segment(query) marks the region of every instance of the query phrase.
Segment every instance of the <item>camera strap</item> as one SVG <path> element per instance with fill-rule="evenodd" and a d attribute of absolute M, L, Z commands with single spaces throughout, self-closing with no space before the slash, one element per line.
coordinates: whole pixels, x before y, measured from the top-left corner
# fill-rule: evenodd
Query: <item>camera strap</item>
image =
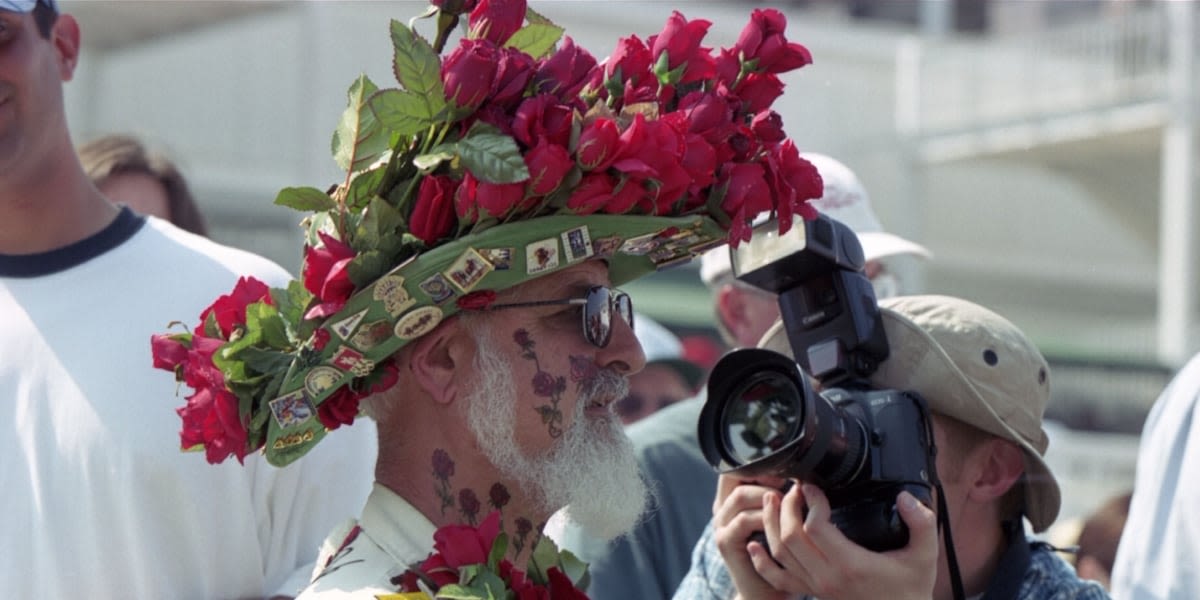
<path fill-rule="evenodd" d="M 945 499 L 945 493 L 940 481 L 934 474 L 934 484 L 937 492 L 938 504 L 937 521 L 943 535 L 952 587 L 955 600 L 965 600 L 965 595 L 957 559 L 950 526 L 948 509 Z"/>

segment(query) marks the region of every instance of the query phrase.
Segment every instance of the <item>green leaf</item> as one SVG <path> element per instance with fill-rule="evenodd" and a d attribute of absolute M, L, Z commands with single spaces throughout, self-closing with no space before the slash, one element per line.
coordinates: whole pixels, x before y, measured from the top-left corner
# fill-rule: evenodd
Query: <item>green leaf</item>
<path fill-rule="evenodd" d="M 371 201 L 369 205 L 363 212 L 362 218 L 354 232 L 354 248 L 359 251 L 380 250 L 389 255 L 399 247 L 399 236 L 395 233 L 405 225 L 405 219 L 399 211 L 386 201 L 376 196 Z"/>
<path fill-rule="evenodd" d="M 287 289 L 273 288 L 270 291 L 273 302 L 277 308 L 286 328 L 290 339 L 300 342 L 306 340 L 311 331 L 301 334 L 303 315 L 306 311 L 314 296 L 304 286 L 302 280 L 291 280 L 288 285 Z"/>
<path fill-rule="evenodd" d="M 500 532 L 495 539 L 489 552 L 487 560 L 487 565 L 489 569 L 496 570 L 507 552 L 508 542 L 507 534 Z"/>
<path fill-rule="evenodd" d="M 514 32 L 504 46 L 517 49 L 535 58 L 543 58 L 550 55 L 561 38 L 564 32 L 563 28 L 548 22 L 544 23 L 531 23 Z"/>
<path fill-rule="evenodd" d="M 427 173 L 431 172 L 444 162 L 449 161 L 454 159 L 456 155 L 457 144 L 443 144 L 434 148 L 431 152 L 416 156 L 413 160 L 413 165 L 423 172 Z"/>
<path fill-rule="evenodd" d="M 387 151 L 389 138 L 387 131 L 381 127 L 375 113 L 367 108 L 369 100 L 376 94 L 378 87 L 365 75 L 361 75 L 348 89 L 348 104 L 333 135 L 332 148 L 334 159 L 343 170 L 354 172 L 368 167 Z"/>
<path fill-rule="evenodd" d="M 372 198 L 377 195 L 387 172 L 387 166 L 380 166 L 355 176 L 351 182 L 347 193 L 346 202 L 347 206 L 356 210 L 360 209 L 368 204 Z"/>
<path fill-rule="evenodd" d="M 247 327 L 253 326 L 260 333 L 262 341 L 272 348 L 280 350 L 287 349 L 291 344 L 287 334 L 285 325 L 276 307 L 264 302 L 258 302 L 247 307 Z"/>
<path fill-rule="evenodd" d="M 537 583 L 544 585 L 548 583 L 548 568 L 557 566 L 558 550 L 554 542 L 548 536 L 541 536 L 537 542 L 529 559 L 527 575 Z"/>
<path fill-rule="evenodd" d="M 282 351 L 249 346 L 239 353 L 239 357 L 247 367 L 260 373 L 269 374 L 287 370 L 294 357 L 290 354 Z"/>
<path fill-rule="evenodd" d="M 553 25 L 552 21 L 539 13 L 532 8 L 527 6 L 526 9 L 526 19 L 529 23 L 540 24 Z"/>
<path fill-rule="evenodd" d="M 459 153 L 464 166 L 478 179 L 485 182 L 500 184 L 521 182 L 529 179 L 529 172 L 515 140 L 510 136 L 502 134 L 481 132 L 468 135 L 458 143 Z"/>
<path fill-rule="evenodd" d="M 486 589 L 481 590 L 473 587 L 467 587 L 457 584 L 450 584 L 441 587 L 436 594 L 435 598 L 439 600 L 489 600 Z"/>
<path fill-rule="evenodd" d="M 385 254 L 377 250 L 372 250 L 358 254 L 347 266 L 347 270 L 350 280 L 354 283 L 356 288 L 362 288 L 387 272 L 392 265 Z"/>
<path fill-rule="evenodd" d="M 589 582 L 590 576 L 587 563 L 581 560 L 568 550 L 562 550 L 559 555 L 558 565 L 564 574 L 581 589 L 586 589 Z"/>
<path fill-rule="evenodd" d="M 278 205 L 285 206 L 302 211 L 320 212 L 333 209 L 336 205 L 333 199 L 323 191 L 310 187 L 286 187 L 279 192 L 274 203 Z"/>
<path fill-rule="evenodd" d="M 394 135 L 411 136 L 426 130 L 432 126 L 441 122 L 444 117 L 444 111 L 434 110 L 432 105 L 422 96 L 413 92 L 396 89 L 387 89 L 374 94 L 368 101 L 369 108 L 382 127 Z"/>
<path fill-rule="evenodd" d="M 428 115 L 437 115 L 445 108 L 446 104 L 441 76 L 441 63 L 440 58 L 427 41 L 404 24 L 396 20 L 391 20 L 391 33 L 394 49 L 393 70 L 398 82 L 407 90 L 420 97 L 426 102 Z"/>

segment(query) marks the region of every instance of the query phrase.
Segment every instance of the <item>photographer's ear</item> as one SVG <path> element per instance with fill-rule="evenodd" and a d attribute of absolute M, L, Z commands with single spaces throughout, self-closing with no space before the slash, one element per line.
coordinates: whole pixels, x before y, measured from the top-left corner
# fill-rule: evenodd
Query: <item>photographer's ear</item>
<path fill-rule="evenodd" d="M 738 347 L 755 347 L 760 338 L 780 316 L 777 296 L 764 291 L 740 286 L 730 283 L 722 286 L 716 291 L 715 305 L 718 319 L 731 338 L 728 342 Z"/>
<path fill-rule="evenodd" d="M 984 443 L 986 447 L 979 455 L 980 464 L 975 472 L 976 476 L 972 482 L 968 493 L 972 499 L 982 502 L 990 501 L 1003 496 L 1019 481 L 1025 469 L 1024 454 L 1018 446 L 1006 440 L 995 438 Z"/>

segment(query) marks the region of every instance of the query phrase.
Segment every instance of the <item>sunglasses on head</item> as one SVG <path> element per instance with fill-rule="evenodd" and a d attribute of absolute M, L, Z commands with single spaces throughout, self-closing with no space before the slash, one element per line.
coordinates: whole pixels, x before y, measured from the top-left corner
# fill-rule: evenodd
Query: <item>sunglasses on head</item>
<path fill-rule="evenodd" d="M 633 320 L 632 302 L 627 293 L 603 286 L 590 287 L 583 298 L 570 298 L 566 299 L 492 304 L 488 309 L 531 307 L 555 305 L 582 305 L 582 325 L 585 339 L 596 347 L 603 348 L 607 346 L 611 338 L 614 315 L 618 316 L 632 329 L 634 325 Z"/>

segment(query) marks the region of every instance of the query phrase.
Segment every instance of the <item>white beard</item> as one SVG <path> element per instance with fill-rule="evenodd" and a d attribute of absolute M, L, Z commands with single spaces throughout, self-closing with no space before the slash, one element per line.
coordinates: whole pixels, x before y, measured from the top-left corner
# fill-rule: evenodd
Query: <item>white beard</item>
<path fill-rule="evenodd" d="M 496 348 L 489 334 L 483 330 L 477 336 L 477 357 L 475 363 L 478 376 L 466 398 L 468 424 L 484 454 L 503 475 L 521 484 L 548 515 L 564 507 L 566 516 L 590 535 L 605 540 L 630 532 L 648 505 L 647 487 L 641 477 L 633 447 L 617 417 L 611 414 L 602 418 L 589 417 L 585 411 L 592 398 L 617 399 L 627 395 L 628 383 L 624 377 L 602 370 L 594 384 L 582 390 L 577 401 L 574 421 L 565 431 L 554 447 L 541 455 L 527 456 L 518 446 L 514 437 L 518 417 L 516 413 L 517 397 L 511 360 Z M 537 418 L 534 411 L 523 418 Z"/>

